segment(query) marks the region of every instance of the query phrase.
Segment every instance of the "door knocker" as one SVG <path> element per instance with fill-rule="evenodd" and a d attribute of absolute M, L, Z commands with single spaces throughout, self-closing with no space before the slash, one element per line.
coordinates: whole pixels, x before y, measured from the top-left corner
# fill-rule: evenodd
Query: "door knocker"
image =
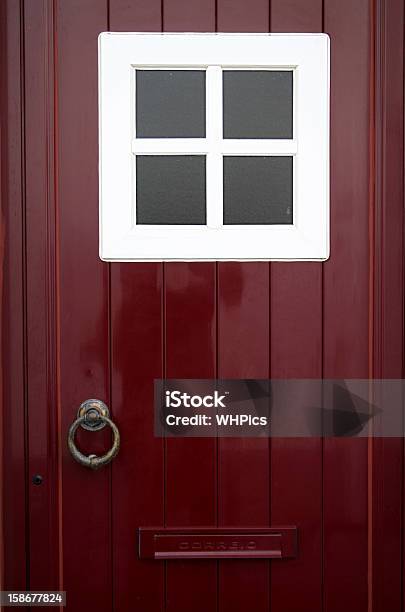
<path fill-rule="evenodd" d="M 118 428 L 109 417 L 109 410 L 105 403 L 96 399 L 89 399 L 82 403 L 78 411 L 77 417 L 70 427 L 68 434 L 68 447 L 74 459 L 82 465 L 91 469 L 95 470 L 111 462 L 114 457 L 118 454 L 120 447 L 120 434 Z M 101 456 L 93 454 L 86 456 L 78 449 L 75 443 L 75 435 L 77 430 L 80 426 L 86 430 L 95 432 L 102 429 L 108 424 L 113 434 L 113 445 L 107 453 Z"/>

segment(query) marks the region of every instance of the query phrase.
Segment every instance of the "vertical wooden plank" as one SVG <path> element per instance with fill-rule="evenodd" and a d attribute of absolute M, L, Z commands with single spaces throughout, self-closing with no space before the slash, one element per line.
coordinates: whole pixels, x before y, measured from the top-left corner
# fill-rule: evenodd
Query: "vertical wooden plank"
<path fill-rule="evenodd" d="M 246 0 L 217 0 L 217 28 L 219 32 L 268 32 L 269 28 L 269 1 L 259 0 L 252 0 L 249 2 Z"/>
<path fill-rule="evenodd" d="M 298 32 L 318 32 L 322 31 L 322 20 L 323 4 L 322 0 L 271 0 L 271 14 L 270 23 L 272 32 Z"/>
<path fill-rule="evenodd" d="M 4 308 L 3 304 L 4 300 L 4 265 L 5 239 L 4 230 L 0 235 L 0 263 L 1 267 L 0 278 L 0 319 L 1 323 L 0 334 L 0 341 L 2 347 L 3 345 L 3 316 Z M 0 353 L 0 440 L 3 449 L 4 446 L 4 412 L 3 399 L 4 395 L 3 386 L 4 367 L 3 364 L 3 353 Z M 5 147 L 1 146 L 4 127 L 0 122 L 0 212 L 3 221 L 4 197 L 4 167 L 2 162 L 5 151 Z M 0 454 L 0 522 L 3 535 L 5 530 L 4 515 L 4 481 L 5 463 L 3 453 Z M 4 566 L 5 558 L 4 535 L 0 543 L 0 589 L 4 591 L 5 577 L 5 570 Z M 0 53 L 5 54 L 5 48 L 4 41 L 5 39 L 5 30 L 4 26 L 5 12 L 4 7 L 0 7 L 0 48 Z M 0 63 L 0 89 L 5 87 L 5 71 L 4 64 Z M 7 106 L 5 99 L 0 97 L 0 112 L 2 114 Z"/>
<path fill-rule="evenodd" d="M 114 608 L 117 612 L 127 610 L 129 602 L 133 602 L 144 611 L 157 612 L 164 609 L 164 568 L 161 562 L 146 563 L 139 560 L 136 551 L 136 531 L 141 526 L 163 525 L 163 441 L 154 437 L 153 398 L 154 378 L 162 378 L 162 309 L 161 304 L 162 266 L 154 264 L 112 264 L 112 360 L 113 364 L 112 403 L 114 418 L 122 433 L 122 442 L 120 452 L 113 465 L 112 496 L 113 512 Z"/>
<path fill-rule="evenodd" d="M 225 263 L 219 264 L 218 307 L 218 374 L 220 378 L 267 378 L 269 374 L 269 265 L 264 263 L 251 264 Z M 219 484 L 218 519 L 220 526 L 262 526 L 270 523 L 269 492 L 269 441 L 265 439 L 220 439 L 218 457 Z M 221 562 L 219 576 L 219 609 L 224 612 L 236 612 L 251 608 L 258 612 L 269 610 L 269 562 Z M 217 0 L 218 25 L 218 31 L 237 31 L 267 32 L 269 28 L 269 3 L 265 0 L 257 0 L 253 2 Z"/>
<path fill-rule="evenodd" d="M 162 19 L 161 10 L 161 0 L 140 0 L 135 2 L 128 0 L 108 0 L 109 8 L 109 22 L 108 27 L 110 31 L 135 32 L 140 31 L 151 32 L 160 31 Z"/>
<path fill-rule="evenodd" d="M 225 263 L 219 264 L 218 315 L 219 319 L 218 340 L 218 375 L 222 378 L 268 378 L 269 372 L 269 264 L 247 264 Z M 219 525 L 252 526 L 269 524 L 269 441 L 261 439 L 220 439 L 219 444 L 218 468 L 219 474 Z M 221 562 L 219 576 L 219 610 L 226 612 L 244 611 L 248 607 L 258 611 L 268 610 L 269 600 L 269 562 L 238 562 Z M 217 0 L 217 31 L 254 32 L 267 32 L 269 28 L 269 4 L 266 0 L 245 1 Z"/>
<path fill-rule="evenodd" d="M 215 265 L 207 263 L 195 264 L 165 264 L 166 354 L 166 378 L 214 378 L 216 366 L 215 338 L 216 334 L 215 295 Z M 166 526 L 205 526 L 216 525 L 216 440 L 205 438 L 172 438 L 166 440 Z M 166 609 L 171 612 L 185 612 L 191 609 L 202 612 L 216 609 L 216 563 L 212 561 L 202 561 L 197 563 L 169 561 L 167 565 L 167 590 Z"/>
<path fill-rule="evenodd" d="M 53 81 L 54 63 L 54 17 L 52 4 L 45 0 L 38 1 L 24 0 L 25 106 L 25 190 L 26 230 L 27 360 L 28 446 L 29 527 L 30 537 L 30 589 L 59 589 L 59 559 L 58 448 L 59 413 L 56 370 L 56 298 L 55 275 L 56 244 L 55 239 L 54 158 L 54 85 Z M 33 475 L 40 475 L 43 480 L 39 487 L 32 482 Z"/>
<path fill-rule="evenodd" d="M 57 195 L 59 224 L 60 378 L 60 396 L 62 416 L 64 565 L 64 587 L 68 594 L 68 609 L 77 612 L 93 609 L 103 612 L 111 609 L 111 558 L 110 469 L 95 472 L 85 469 L 74 461 L 67 450 L 66 435 L 82 401 L 94 397 L 109 403 L 109 383 L 108 266 L 98 259 L 98 182 L 97 65 L 97 39 L 99 32 L 107 29 L 107 4 L 98 0 L 58 0 L 56 4 L 57 96 Z M 80 432 L 79 443 L 86 452 L 103 453 L 109 442 L 109 435 L 96 435 L 89 432 Z M 79 584 L 85 584 L 87 588 L 79 588 Z"/>
<path fill-rule="evenodd" d="M 164 0 L 164 12 L 163 27 L 166 32 L 208 32 L 215 31 L 215 0 L 189 0 L 186 2 L 183 0 Z"/>
<path fill-rule="evenodd" d="M 27 531 L 26 526 L 25 435 L 24 305 L 23 272 L 23 191 L 22 152 L 23 134 L 22 117 L 23 105 L 21 84 L 23 65 L 21 31 L 21 5 L 11 0 L 7 0 L 1 4 L 1 89 L 1 190 L 3 230 L 6 236 L 4 255 L 2 330 L 3 414 L 3 490 L 8 493 L 2 497 L 4 526 L 4 589 L 23 590 L 27 587 L 26 556 Z"/>
<path fill-rule="evenodd" d="M 219 265 L 218 296 L 218 370 L 220 378 L 268 378 L 269 364 L 269 265 L 265 263 L 224 263 Z M 218 485 L 219 497 L 218 522 L 220 526 L 234 527 L 267 526 L 270 521 L 269 494 L 269 440 L 265 438 L 224 438 L 219 440 L 218 459 Z M 269 610 L 269 561 L 244 561 L 221 561 L 219 576 L 219 610 L 226 612 L 241 612 L 249 608 L 258 612 Z"/>
<path fill-rule="evenodd" d="M 350 0 L 324 0 L 325 29 L 331 38 L 331 168 L 331 258 L 324 266 L 324 378 L 366 378 L 369 374 L 369 148 L 370 36 L 370 2 L 361 0 L 354 5 Z M 325 533 L 324 556 L 324 605 L 329 612 L 337 612 L 348 607 L 363 612 L 368 608 L 368 527 L 367 522 L 368 468 L 367 439 L 327 439 L 324 445 L 324 525 Z"/>
<path fill-rule="evenodd" d="M 271 495 L 272 503 L 271 508 L 272 524 L 297 524 L 299 531 L 299 555 L 297 559 L 281 563 L 273 563 L 271 575 L 271 612 L 281 611 L 299 606 L 300 612 L 322 610 L 321 570 L 322 558 L 322 441 L 316 438 L 297 438 L 293 439 L 273 438 L 271 442 L 271 472 L 272 476 Z M 271 378 L 320 378 L 322 371 L 321 365 L 322 353 L 322 304 L 321 295 L 322 285 L 321 264 L 272 264 L 271 289 Z M 294 589 L 288 587 L 293 583 Z"/>
<path fill-rule="evenodd" d="M 6 29 L 5 24 L 6 14 L 5 5 L 0 6 L 0 55 L 3 59 L 0 63 L 0 91 L 4 91 L 7 82 L 6 75 L 6 48 L 5 41 Z M 0 263 L 1 267 L 0 276 L 0 345 L 3 349 L 4 322 L 3 317 L 4 307 L 3 303 L 5 298 L 4 293 L 4 288 L 5 272 L 4 267 L 5 239 L 4 229 L 2 225 L 0 237 Z M 5 183 L 5 165 L 3 164 L 6 148 L 3 143 L 5 127 L 0 120 L 0 213 L 2 221 L 4 221 Z M 4 372 L 3 359 L 3 351 L 0 354 L 0 442 L 3 449 L 4 443 L 4 431 L 3 380 Z M 0 523 L 3 535 L 5 530 L 4 521 L 4 477 L 5 465 L 3 453 L 0 454 Z M 4 563 L 5 559 L 4 538 L 3 536 L 0 543 L 0 589 L 4 591 L 5 574 Z M 8 102 L 5 95 L 0 95 L 0 113 L 2 117 L 7 111 Z"/>
<path fill-rule="evenodd" d="M 165 585 L 164 562 L 145 563 L 139 560 L 136 553 L 135 536 L 139 526 L 164 525 L 164 467 L 163 440 L 154 437 L 154 379 L 163 377 L 163 265 L 153 263 L 145 264 L 135 263 L 123 264 L 113 263 L 111 268 L 112 366 L 112 405 L 115 419 L 123 431 L 121 450 L 113 465 L 112 495 L 113 513 L 113 558 L 114 610 L 125 612 L 131 604 L 147 612 L 157 612 L 164 609 Z M 114 31 L 160 31 L 162 19 L 160 0 L 133 2 L 125 0 L 109 0 L 109 30 Z"/>
<path fill-rule="evenodd" d="M 321 567 L 322 563 L 322 443 L 320 439 L 276 439 L 271 440 L 271 515 L 273 524 L 293 524 L 299 527 L 299 558 L 283 563 L 273 563 L 271 574 L 271 611 L 276 612 L 299 608 L 300 612 L 316 612 L 322 609 Z M 320 263 L 295 263 L 271 264 L 271 378 L 322 378 L 322 267 Z M 271 0 L 271 32 L 322 32 L 322 0 Z"/>
<path fill-rule="evenodd" d="M 375 42 L 375 78 L 372 92 L 375 96 L 375 127 L 374 140 L 375 146 L 374 291 L 375 299 L 374 312 L 373 375 L 377 378 L 403 378 L 404 328 L 404 246 L 403 242 L 404 158 L 404 2 L 396 0 L 389 2 L 378 0 L 375 4 L 374 28 Z M 372 448 L 372 519 L 369 527 L 372 531 L 371 569 L 372 575 L 372 604 L 374 610 L 400 610 L 402 603 L 402 524 L 404 463 L 403 459 L 404 447 L 403 438 L 374 438 Z"/>
<path fill-rule="evenodd" d="M 192 264 L 173 263 L 165 265 L 166 351 L 166 378 L 214 378 L 216 374 L 216 288 L 215 263 Z M 168 439 L 166 449 L 166 526 L 216 525 L 216 443 L 213 439 L 190 439 Z M 167 589 L 166 604 L 168 612 L 204 612 L 216 609 L 217 563 L 204 561 L 197 563 L 167 562 Z M 165 31 L 210 31 L 215 29 L 215 5 L 214 0 L 185 2 L 181 0 L 163 0 L 163 26 Z"/>

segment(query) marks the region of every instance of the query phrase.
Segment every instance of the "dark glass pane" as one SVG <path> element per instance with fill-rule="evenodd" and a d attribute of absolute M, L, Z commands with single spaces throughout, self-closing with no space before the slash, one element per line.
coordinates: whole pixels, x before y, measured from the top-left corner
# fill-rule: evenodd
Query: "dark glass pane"
<path fill-rule="evenodd" d="M 137 224 L 206 224 L 206 191 L 205 156 L 166 155 L 158 156 L 136 156 L 136 196 Z"/>
<path fill-rule="evenodd" d="M 233 70 L 223 72 L 223 116 L 224 138 L 269 138 L 269 139 L 293 138 L 293 71 L 268 71 Z"/>
<path fill-rule="evenodd" d="M 141 138 L 192 137 L 205 137 L 205 70 L 136 70 L 136 135 Z"/>
<path fill-rule="evenodd" d="M 224 161 L 224 224 L 293 224 L 293 158 L 289 156 L 225 156 Z"/>

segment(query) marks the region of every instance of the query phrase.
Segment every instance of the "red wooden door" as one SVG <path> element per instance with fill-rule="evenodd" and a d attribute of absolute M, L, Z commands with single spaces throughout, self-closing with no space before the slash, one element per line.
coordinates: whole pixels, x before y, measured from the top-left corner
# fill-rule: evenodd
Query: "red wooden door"
<path fill-rule="evenodd" d="M 4 455 L 5 587 L 9 589 L 66 589 L 69 610 L 204 612 L 291 612 L 401 610 L 403 535 L 403 439 L 160 439 L 153 435 L 153 379 L 158 378 L 402 378 L 403 366 L 402 264 L 403 258 L 403 6 L 399 0 L 249 0 L 5 0 L 2 5 L 3 55 L 2 194 L 6 227 L 4 289 Z M 327 32 L 331 38 L 331 259 L 325 263 L 233 263 L 105 264 L 98 259 L 98 218 L 97 35 L 104 31 Z M 283 524 L 298 525 L 300 554 L 293 560 L 143 561 L 136 554 L 136 531 L 139 526 L 262 527 Z M 76 464 L 66 448 L 66 434 L 81 402 L 91 396 L 106 401 L 123 436 L 120 454 L 109 467 L 94 473 Z M 108 435 L 81 435 L 82 447 L 97 453 L 109 445 Z M 40 487 L 32 483 L 34 473 L 44 476 Z"/>

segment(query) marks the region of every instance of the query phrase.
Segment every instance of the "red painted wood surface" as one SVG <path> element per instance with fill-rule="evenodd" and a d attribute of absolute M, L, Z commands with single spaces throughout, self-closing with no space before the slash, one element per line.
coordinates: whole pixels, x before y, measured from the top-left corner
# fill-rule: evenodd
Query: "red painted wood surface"
<path fill-rule="evenodd" d="M 166 323 L 165 376 L 169 378 L 215 378 L 217 363 L 216 348 L 216 266 L 212 263 L 191 264 L 165 264 L 165 317 Z M 168 439 L 166 445 L 166 482 L 165 495 L 166 503 L 165 526 L 214 526 L 217 519 L 217 445 L 214 439 Z M 195 568 L 186 562 L 170 562 L 166 563 L 166 611 L 171 612 L 188 612 L 191 608 L 197 612 L 215 610 L 217 598 L 217 565 L 215 561 L 201 561 Z M 215 31 L 215 4 L 213 0 L 194 0 L 188 3 L 177 0 L 164 0 L 162 30 L 167 31 Z"/>
<path fill-rule="evenodd" d="M 5 257 L 3 347 L 5 488 L 14 492 L 4 499 L 6 588 L 63 588 L 68 591 L 68 610 L 213 611 L 333 611 L 399 610 L 402 592 L 404 448 L 402 440 L 349 440 L 161 439 L 153 437 L 153 379 L 163 377 L 401 377 L 403 373 L 403 7 L 400 1 L 274 0 L 162 0 L 37 0 L 3 3 L 4 23 L 1 103 L 8 121 L 2 144 L 2 199 L 7 232 Z M 97 34 L 106 31 L 176 31 L 329 32 L 332 46 L 331 195 L 332 257 L 326 264 L 304 263 L 105 264 L 98 260 L 97 93 Z M 277 524 L 296 524 L 299 531 L 299 557 L 274 563 L 266 560 L 141 561 L 135 553 L 137 527 L 262 527 Z M 80 403 L 91 396 L 108 402 L 122 435 L 122 450 L 110 468 L 90 474 L 68 455 L 64 438 Z M 84 450 L 98 452 L 109 444 L 109 434 L 79 438 Z M 32 472 L 44 474 L 44 485 L 32 487 Z"/>
<path fill-rule="evenodd" d="M 399 1 L 393 2 L 388 10 L 385 2 L 377 1 L 375 9 L 374 22 L 385 24 L 382 32 L 376 28 L 375 78 L 373 84 L 375 95 L 375 122 L 373 138 L 376 148 L 375 166 L 376 172 L 374 191 L 375 199 L 375 216 L 373 235 L 375 245 L 373 289 L 375 298 L 373 311 L 374 319 L 374 376 L 380 378 L 404 378 L 404 319 L 403 298 L 404 260 L 397 255 L 403 250 L 404 200 L 404 153 L 403 149 L 404 107 L 404 90 L 398 74 L 403 74 L 404 66 L 403 52 L 404 40 L 404 3 Z M 372 510 L 371 526 L 373 533 L 371 564 L 370 570 L 373 587 L 373 604 L 376 610 L 400 609 L 403 604 L 401 595 L 403 575 L 402 563 L 404 540 L 403 524 L 404 494 L 403 480 L 404 452 L 404 439 L 374 439 L 372 447 L 372 468 L 369 499 Z"/>
<path fill-rule="evenodd" d="M 278 612 L 294 608 L 299 600 L 300 612 L 321 612 L 322 605 L 322 441 L 318 439 L 272 439 L 271 444 L 271 517 L 274 524 L 280 521 L 291 521 L 300 528 L 300 556 L 287 564 L 272 564 L 271 589 L 271 611 Z M 273 263 L 271 267 L 271 298 L 270 305 L 271 327 L 271 378 L 322 378 L 322 263 Z M 322 2 L 315 0 L 297 2 L 274 0 L 271 4 L 271 32 L 321 32 L 323 28 L 322 19 Z"/>
<path fill-rule="evenodd" d="M 165 313 L 166 323 L 165 370 L 167 378 L 214 378 L 216 363 L 215 340 L 216 329 L 215 296 L 215 264 L 165 264 Z M 212 439 L 173 439 L 166 440 L 165 526 L 214 526 L 216 519 L 216 493 L 217 489 L 216 460 L 216 441 Z M 192 610 L 202 611 L 215 608 L 216 596 L 216 563 L 208 561 L 199 563 L 194 569 L 188 562 L 168 562 L 166 568 L 166 609 L 174 612 Z"/>
<path fill-rule="evenodd" d="M 3 457 L 3 492 L 2 505 L 4 525 L 2 530 L 4 551 L 3 579 L 8 589 L 23 590 L 27 584 L 29 559 L 27 552 L 28 531 L 26 521 L 27 498 L 26 489 L 25 421 L 26 419 L 24 353 L 25 332 L 24 319 L 24 287 L 23 278 L 24 246 L 22 229 L 23 223 L 23 177 L 21 171 L 23 156 L 21 146 L 23 130 L 22 99 L 22 74 L 21 21 L 20 6 L 11 0 L 1 4 L 1 91 L 1 197 L 3 230 L 5 235 L 4 254 L 2 341 L 2 367 L 3 389 L 2 403 L 3 431 L 2 449 Z"/>
<path fill-rule="evenodd" d="M 55 261 L 56 244 L 55 227 L 55 186 L 54 166 L 48 163 L 54 156 L 54 92 L 53 71 L 54 67 L 53 8 L 47 1 L 27 1 L 24 5 L 24 56 L 25 76 L 24 85 L 26 94 L 24 152 L 25 156 L 25 218 L 27 227 L 32 228 L 26 235 L 26 288 L 27 302 L 26 323 L 28 332 L 26 369 L 27 380 L 28 434 L 28 481 L 30 569 L 30 588 L 52 589 L 52 585 L 60 584 L 61 567 L 58 546 L 59 519 L 58 490 L 58 451 L 55 434 L 60 427 L 60 419 L 55 361 L 56 344 Z M 35 486 L 31 480 L 36 473 L 43 477 L 42 486 Z"/>
<path fill-rule="evenodd" d="M 370 257 L 369 234 L 369 172 L 370 88 L 369 73 L 371 57 L 370 34 L 371 18 L 369 0 L 358 0 L 355 12 L 351 0 L 326 0 L 324 7 L 324 28 L 334 42 L 331 57 L 331 178 L 331 251 L 333 255 L 324 266 L 324 313 L 323 370 L 325 378 L 367 378 L 371 373 L 369 369 L 369 275 Z M 366 439 L 327 439 L 324 444 L 323 485 L 324 489 L 324 605 L 332 612 L 339 612 L 349 606 L 358 610 L 366 610 L 368 596 L 368 451 Z M 342 134 L 355 134 L 356 138 L 342 138 Z"/>
<path fill-rule="evenodd" d="M 153 380 L 163 376 L 162 347 L 163 324 L 162 319 L 162 266 L 155 264 L 134 267 L 129 264 L 122 264 L 112 270 L 111 301 L 112 321 L 112 406 L 115 420 L 123 435 L 120 453 L 112 467 L 113 519 L 112 527 L 114 601 L 117 610 L 125 610 L 129 600 L 138 602 L 139 607 L 146 611 L 160 610 L 164 600 L 164 568 L 161 563 L 147 564 L 139 562 L 135 550 L 135 530 L 138 525 L 163 524 L 164 518 L 164 456 L 163 441 L 153 437 Z M 147 352 L 140 350 L 141 346 L 150 348 Z"/>
<path fill-rule="evenodd" d="M 146 612 L 153 612 L 164 609 L 166 576 L 164 562 L 149 564 L 142 563 L 135 553 L 135 538 L 136 528 L 141 525 L 165 524 L 165 453 L 163 440 L 153 438 L 153 380 L 164 376 L 164 264 L 152 264 L 125 264 L 111 265 L 111 318 L 112 354 L 112 405 L 117 424 L 129 432 L 122 440 L 122 447 L 116 463 L 112 466 L 114 506 L 113 517 L 113 582 L 114 586 L 113 605 L 117 612 L 127 610 L 130 601 Z M 121 0 L 110 0 L 109 29 L 113 31 L 160 31 L 162 22 L 161 2 L 138 3 Z"/>
<path fill-rule="evenodd" d="M 220 378 L 267 378 L 269 369 L 269 265 L 265 263 L 246 264 L 225 263 L 219 265 L 218 282 L 218 373 Z M 254 438 L 223 438 L 219 440 L 218 463 L 218 520 L 220 526 L 257 526 L 270 525 L 269 475 L 270 471 L 269 440 Z M 243 611 L 248 603 L 257 612 L 268 610 L 269 594 L 269 562 L 253 561 L 222 562 L 219 571 L 219 591 L 218 608 L 224 611 Z"/>
<path fill-rule="evenodd" d="M 218 265 L 218 374 L 220 378 L 268 378 L 269 372 L 269 264 L 263 263 L 248 264 L 224 263 Z M 269 439 L 219 439 L 218 465 L 219 481 L 218 517 L 219 525 L 243 526 L 261 526 L 270 524 L 269 476 L 270 470 Z M 219 569 L 218 600 L 218 609 L 225 612 L 245 610 L 247 605 L 258 612 L 267 610 L 270 594 L 270 562 L 252 561 L 222 562 Z M 267 32 L 269 28 L 269 4 L 264 0 L 252 2 L 219 0 L 217 6 L 218 18 L 217 31 L 244 31 Z"/>
<path fill-rule="evenodd" d="M 59 346 L 59 387 L 62 421 L 62 439 L 61 448 L 63 459 L 62 485 L 63 549 L 63 587 L 69 594 L 69 609 L 76 612 L 95 609 L 99 612 L 110 610 L 112 595 L 111 533 L 111 468 L 94 473 L 84 470 L 70 457 L 65 440 L 68 428 L 72 422 L 82 401 L 94 396 L 110 404 L 109 341 L 109 268 L 98 259 L 98 196 L 97 47 L 96 42 L 99 32 L 107 28 L 107 5 L 96 0 L 75 0 L 67 2 L 58 2 L 56 7 L 57 99 L 57 132 L 56 136 L 58 233 L 59 247 L 58 252 Z M 87 452 L 101 453 L 108 442 L 107 435 L 95 436 L 88 432 L 81 432 L 77 442 Z M 77 589 L 77 583 L 84 580 L 85 588 Z"/>

